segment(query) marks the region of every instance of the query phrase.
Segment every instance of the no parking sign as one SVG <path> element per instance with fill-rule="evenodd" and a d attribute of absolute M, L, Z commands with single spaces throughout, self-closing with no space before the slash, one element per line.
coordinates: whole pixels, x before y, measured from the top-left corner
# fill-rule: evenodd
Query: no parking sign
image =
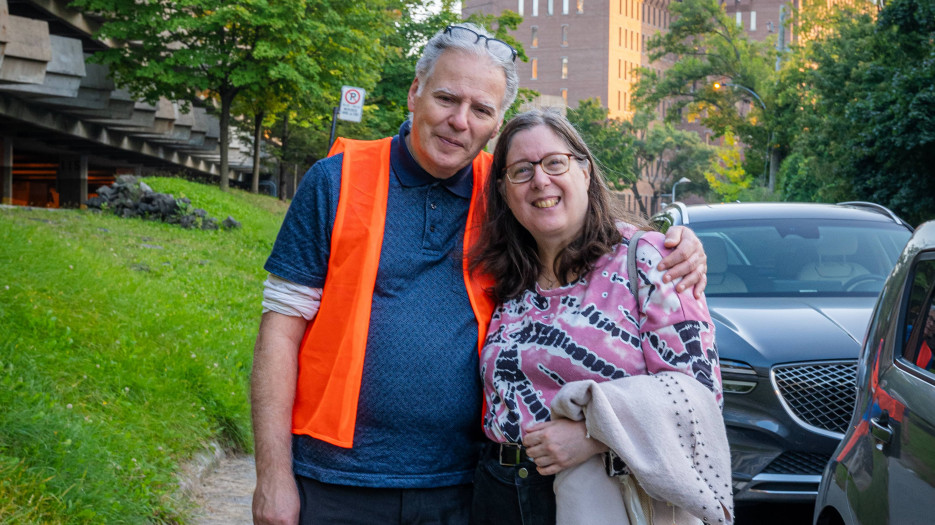
<path fill-rule="evenodd" d="M 338 115 L 338 119 L 356 122 L 361 122 L 363 105 L 364 105 L 365 90 L 361 88 L 348 86 L 343 86 L 341 100 Z"/>

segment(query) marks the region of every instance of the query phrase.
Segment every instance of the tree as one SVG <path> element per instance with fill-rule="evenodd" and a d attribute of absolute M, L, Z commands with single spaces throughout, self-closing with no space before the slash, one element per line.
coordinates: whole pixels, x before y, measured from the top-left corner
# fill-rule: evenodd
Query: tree
<path fill-rule="evenodd" d="M 925 0 L 893 0 L 880 7 L 856 5 L 827 10 L 820 1 L 804 7 L 799 23 L 813 37 L 794 49 L 793 58 L 782 71 L 778 101 L 795 164 L 783 167 L 784 187 L 790 198 L 818 200 L 869 200 L 886 205 L 910 221 L 918 222 L 932 217 L 935 209 L 935 45 L 935 4 Z"/>
<path fill-rule="evenodd" d="M 275 121 L 275 115 L 285 110 L 289 101 L 288 97 L 279 90 L 276 85 L 267 85 L 265 86 L 254 86 L 236 101 L 232 108 L 233 113 L 253 118 L 244 118 L 239 127 L 250 134 L 250 139 L 252 150 L 253 166 L 250 191 L 258 194 L 261 163 L 261 153 L 266 131 Z"/>
<path fill-rule="evenodd" d="M 725 201 L 736 201 L 743 190 L 747 189 L 752 183 L 743 168 L 740 152 L 732 132 L 726 131 L 724 137 L 724 145 L 718 149 L 714 159 L 705 175 L 712 189 L 716 193 Z"/>
<path fill-rule="evenodd" d="M 640 174 L 653 188 L 656 194 L 664 193 L 665 188 L 670 188 L 674 181 L 686 177 L 698 186 L 707 186 L 704 173 L 710 164 L 715 149 L 703 143 L 696 132 L 676 128 L 673 124 L 666 122 L 652 122 L 653 115 L 646 112 L 637 112 L 628 124 L 631 133 L 635 138 L 634 142 L 636 165 L 635 172 Z"/>
<path fill-rule="evenodd" d="M 236 97 L 251 86 L 282 83 L 282 89 L 313 105 L 347 78 L 359 79 L 358 84 L 371 85 L 377 77 L 371 73 L 380 59 L 380 38 L 389 30 L 383 2 L 360 3 L 325 0 L 286 0 L 275 2 L 244 0 L 234 3 L 211 0 L 184 0 L 170 3 L 129 0 L 74 0 L 73 5 L 96 13 L 105 19 L 98 36 L 124 41 L 126 45 L 97 52 L 95 59 L 109 66 L 116 82 L 150 102 L 162 96 L 174 99 L 189 100 L 205 95 L 217 101 L 220 107 L 221 189 L 228 188 L 228 142 L 231 105 Z"/>
<path fill-rule="evenodd" d="M 635 151 L 633 145 L 634 140 L 623 121 L 608 118 L 608 110 L 602 106 L 598 99 L 590 98 L 579 102 L 578 108 L 568 108 L 567 113 L 568 119 L 578 131 L 600 164 L 609 185 L 615 189 L 622 189 L 637 182 Z"/>
<path fill-rule="evenodd" d="M 600 167 L 610 188 L 620 190 L 629 187 L 633 193 L 642 213 L 646 216 L 650 215 L 643 202 L 637 185 L 638 178 L 636 150 L 634 146 L 634 136 L 629 133 L 628 124 L 620 120 L 608 118 L 608 109 L 602 106 L 598 99 L 590 98 L 579 102 L 578 107 L 566 110 L 568 119 L 581 135 L 584 141 L 588 146 Z"/>
<path fill-rule="evenodd" d="M 772 90 L 775 55 L 772 42 L 759 42 L 751 40 L 739 25 L 728 17 L 718 0 L 694 0 L 686 2 L 672 2 L 669 7 L 673 20 L 668 32 L 660 32 L 649 40 L 646 47 L 652 63 L 668 58 L 673 64 L 661 75 L 651 68 L 640 68 L 634 96 L 635 106 L 644 111 L 653 111 L 665 101 L 667 107 L 665 121 L 676 124 L 683 120 L 698 121 L 719 137 L 729 131 L 750 147 L 747 153 L 757 158 L 763 152 L 763 163 L 770 135 L 771 117 L 749 92 L 769 101 Z M 730 84 L 730 89 L 715 89 L 715 81 Z"/>

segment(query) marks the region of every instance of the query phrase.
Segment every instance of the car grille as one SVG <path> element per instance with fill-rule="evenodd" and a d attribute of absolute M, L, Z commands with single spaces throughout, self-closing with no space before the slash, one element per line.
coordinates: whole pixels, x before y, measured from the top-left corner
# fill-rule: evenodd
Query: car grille
<path fill-rule="evenodd" d="M 762 472 L 769 474 L 815 475 L 821 475 L 831 456 L 827 454 L 795 452 L 785 452 L 770 463 Z"/>
<path fill-rule="evenodd" d="M 787 365 L 776 366 L 772 370 L 772 381 L 786 410 L 802 425 L 819 432 L 841 438 L 846 430 L 854 408 L 857 364 L 855 360 Z"/>

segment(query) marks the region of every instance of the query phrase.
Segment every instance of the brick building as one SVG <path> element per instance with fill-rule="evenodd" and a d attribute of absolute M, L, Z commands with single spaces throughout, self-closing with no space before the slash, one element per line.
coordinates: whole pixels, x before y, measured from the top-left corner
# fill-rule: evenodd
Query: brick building
<path fill-rule="evenodd" d="M 631 85 L 634 69 L 649 65 L 644 45 L 650 36 L 669 26 L 668 0 L 464 0 L 462 4 L 462 15 L 467 16 L 475 12 L 498 14 L 507 8 L 523 15 L 523 22 L 513 34 L 523 45 L 530 60 L 526 63 L 517 63 L 521 86 L 536 90 L 544 95 L 561 96 L 569 106 L 576 106 L 578 101 L 597 97 L 609 110 L 611 117 L 620 118 L 630 115 Z"/>
<path fill-rule="evenodd" d="M 631 108 L 633 71 L 639 67 L 651 67 L 659 71 L 668 68 L 665 62 L 650 63 L 645 48 L 646 42 L 656 33 L 667 30 L 670 23 L 669 0 L 463 0 L 461 13 L 465 17 L 475 12 L 498 14 L 508 9 L 523 15 L 523 22 L 513 34 L 523 45 L 530 62 L 517 63 L 521 87 L 533 89 L 544 95 L 562 97 L 568 106 L 575 107 L 578 101 L 590 98 L 599 98 L 612 118 L 625 118 L 631 115 Z M 763 40 L 774 34 L 780 35 L 781 11 L 787 0 L 721 0 L 726 12 L 756 40 Z M 791 41 L 791 31 L 784 31 L 785 42 Z M 793 0 L 792 6 L 797 7 L 800 0 Z"/>

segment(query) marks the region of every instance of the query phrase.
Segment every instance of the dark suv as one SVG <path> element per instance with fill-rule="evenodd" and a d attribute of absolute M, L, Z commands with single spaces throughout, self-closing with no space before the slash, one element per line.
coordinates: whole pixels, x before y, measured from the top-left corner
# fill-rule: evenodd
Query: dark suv
<path fill-rule="evenodd" d="M 933 523 L 932 503 L 935 499 L 935 345 L 935 221 L 922 224 L 913 235 L 889 278 L 874 310 L 860 356 L 858 368 L 856 408 L 845 436 L 824 473 L 815 507 L 816 524 L 822 525 L 886 523 L 904 525 Z"/>
<path fill-rule="evenodd" d="M 868 203 L 816 204 L 794 203 L 746 203 L 688 206 L 676 203 L 651 218 L 662 231 L 675 224 L 690 226 L 704 243 L 708 259 L 707 301 L 715 326 L 725 394 L 724 416 L 731 448 L 734 496 L 736 501 L 814 501 L 823 469 L 844 433 L 853 410 L 857 355 L 874 302 L 913 230 L 886 208 Z"/>

